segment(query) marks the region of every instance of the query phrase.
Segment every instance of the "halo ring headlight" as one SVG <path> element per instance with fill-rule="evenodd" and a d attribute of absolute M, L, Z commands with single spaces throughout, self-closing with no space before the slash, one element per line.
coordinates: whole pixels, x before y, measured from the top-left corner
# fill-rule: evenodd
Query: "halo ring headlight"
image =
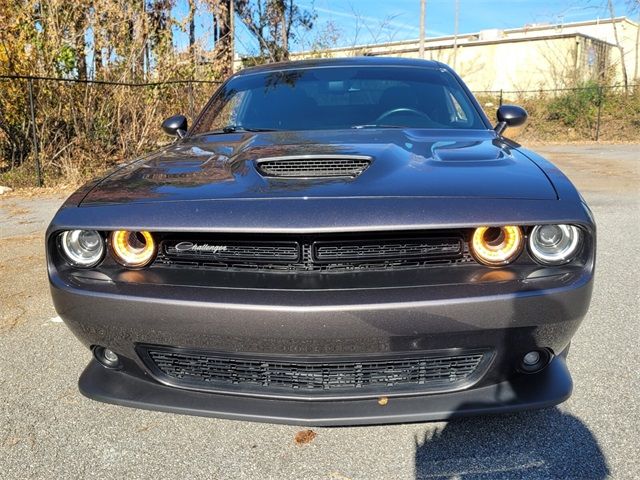
<path fill-rule="evenodd" d="M 58 237 L 58 242 L 59 248 L 67 262 L 75 267 L 88 268 L 95 266 L 102 260 L 105 249 L 104 241 L 101 235 L 95 230 L 69 230 L 61 233 Z"/>
<path fill-rule="evenodd" d="M 155 258 L 156 252 L 156 244 L 151 234 L 147 231 L 135 231 L 119 230 L 111 233 L 110 238 L 110 245 L 111 251 L 116 261 L 122 265 L 129 268 L 140 268 L 146 266 Z"/>
<path fill-rule="evenodd" d="M 539 225 L 534 227 L 529 236 L 529 249 L 532 256 L 537 262 L 546 265 L 560 265 L 570 262 L 578 252 L 582 237 L 580 229 L 576 226 L 563 224 L 550 224 L 548 225 Z"/>
<path fill-rule="evenodd" d="M 522 251 L 524 243 L 521 227 L 515 226 L 487 227 L 477 227 L 473 234 L 471 244 L 471 253 L 477 261 L 485 265 L 492 266 L 499 266 L 506 265 L 514 261 Z"/>

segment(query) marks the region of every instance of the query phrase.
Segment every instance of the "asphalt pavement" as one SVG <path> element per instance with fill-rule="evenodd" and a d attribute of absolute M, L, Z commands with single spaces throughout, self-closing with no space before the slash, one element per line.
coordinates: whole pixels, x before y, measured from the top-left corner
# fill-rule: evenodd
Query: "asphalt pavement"
<path fill-rule="evenodd" d="M 574 395 L 559 407 L 510 415 L 469 418 L 446 422 L 374 427 L 314 428 L 315 435 L 302 435 L 308 442 L 296 442 L 300 427 L 202 418 L 130 409 L 98 403 L 82 397 L 77 389 L 77 378 L 91 357 L 58 318 L 50 300 L 44 264 L 43 243 L 45 227 L 64 197 L 56 195 L 29 197 L 16 193 L 0 196 L 0 479 L 44 478 L 178 478 L 415 479 L 565 479 L 640 478 L 640 356 L 638 346 L 640 330 L 640 145 L 556 145 L 536 147 L 572 177 L 593 209 L 598 225 L 598 261 L 596 283 L 590 312 L 574 338 L 568 360 L 575 382 Z"/>

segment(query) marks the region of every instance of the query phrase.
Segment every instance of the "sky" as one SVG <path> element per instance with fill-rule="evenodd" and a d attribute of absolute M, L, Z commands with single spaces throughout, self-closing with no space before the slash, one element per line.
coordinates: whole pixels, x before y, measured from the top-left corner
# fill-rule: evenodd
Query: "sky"
<path fill-rule="evenodd" d="M 297 3 L 303 9 L 313 9 L 318 14 L 314 30 L 303 34 L 292 45 L 292 50 L 304 50 L 309 48 L 330 23 L 338 30 L 337 46 L 348 46 L 418 38 L 419 32 L 420 0 L 302 0 Z M 459 0 L 459 22 L 458 33 L 469 33 L 487 29 L 507 29 L 535 23 L 566 23 L 601 18 L 609 18 L 606 0 Z M 427 37 L 450 35 L 455 33 L 455 0 L 427 0 L 426 25 Z M 240 21 L 236 21 L 236 51 L 238 55 L 256 54 L 258 43 Z M 211 26 L 209 15 L 197 14 L 196 35 L 206 34 Z M 616 16 L 629 15 L 629 6 L 634 0 L 613 0 Z M 176 0 L 175 14 L 180 17 L 186 14 L 186 0 Z M 178 46 L 186 45 L 186 33 L 175 30 L 174 40 Z M 638 20 L 636 12 L 634 20 Z"/>

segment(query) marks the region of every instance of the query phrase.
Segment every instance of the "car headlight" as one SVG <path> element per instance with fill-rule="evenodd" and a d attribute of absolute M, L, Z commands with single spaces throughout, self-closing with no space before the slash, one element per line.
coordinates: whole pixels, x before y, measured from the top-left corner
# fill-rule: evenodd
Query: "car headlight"
<path fill-rule="evenodd" d="M 119 230 L 111 233 L 110 238 L 110 244 L 111 250 L 116 261 L 124 266 L 136 268 L 147 266 L 155 257 L 156 251 L 156 244 L 151 234 L 146 231 L 131 231 Z"/>
<path fill-rule="evenodd" d="M 105 248 L 102 236 L 96 230 L 71 230 L 60 233 L 58 244 L 61 251 L 67 262 L 74 266 L 88 268 L 97 265 L 103 257 Z"/>
<path fill-rule="evenodd" d="M 529 246 L 530 252 L 534 259 L 540 263 L 547 265 L 558 265 L 567 263 L 573 259 L 577 253 L 580 245 L 582 236 L 580 229 L 572 225 L 557 224 L 555 225 L 539 225 L 534 227 L 531 232 L 529 238 Z"/>
<path fill-rule="evenodd" d="M 472 237 L 471 248 L 471 253 L 478 262 L 490 266 L 497 266 L 509 264 L 515 260 L 521 252 L 523 247 L 523 236 L 521 228 L 517 226 L 504 226 L 500 227 L 480 227 L 475 230 Z"/>

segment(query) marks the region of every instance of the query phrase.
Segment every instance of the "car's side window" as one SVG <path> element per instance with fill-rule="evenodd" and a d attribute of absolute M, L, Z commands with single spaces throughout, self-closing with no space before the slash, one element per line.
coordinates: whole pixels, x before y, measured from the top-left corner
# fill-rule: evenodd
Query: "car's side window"
<path fill-rule="evenodd" d="M 221 107 L 211 124 L 211 129 L 220 129 L 226 126 L 232 125 L 236 125 L 238 120 L 242 116 L 240 114 L 246 99 L 248 91 L 244 90 L 245 91 L 234 92 L 226 102 Z"/>
<path fill-rule="evenodd" d="M 448 96 L 452 109 L 453 116 L 453 120 L 456 122 L 466 123 L 469 120 L 464 110 L 452 92 L 448 90 Z"/>

